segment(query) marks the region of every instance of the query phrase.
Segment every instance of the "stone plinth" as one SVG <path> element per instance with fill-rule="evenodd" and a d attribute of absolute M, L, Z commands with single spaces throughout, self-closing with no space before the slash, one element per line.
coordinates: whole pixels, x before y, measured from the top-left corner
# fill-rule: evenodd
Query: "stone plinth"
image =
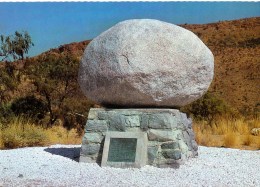
<path fill-rule="evenodd" d="M 118 132 L 147 133 L 147 150 L 143 153 L 146 153 L 146 164 L 158 167 L 175 167 L 182 163 L 189 158 L 194 157 L 198 155 L 198 148 L 192 128 L 192 122 L 190 118 L 187 118 L 186 114 L 182 113 L 178 110 L 174 109 L 112 109 L 92 108 L 89 113 L 88 120 L 85 129 L 85 134 L 83 138 L 80 156 L 80 162 L 94 162 L 101 163 L 104 144 L 106 134 L 111 131 Z"/>

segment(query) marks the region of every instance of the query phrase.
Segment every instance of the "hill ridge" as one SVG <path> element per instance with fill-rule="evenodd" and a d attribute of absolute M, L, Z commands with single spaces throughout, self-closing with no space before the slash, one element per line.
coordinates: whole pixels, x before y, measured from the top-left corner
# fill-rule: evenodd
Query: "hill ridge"
<path fill-rule="evenodd" d="M 186 24 L 178 25 L 193 32 L 209 47 L 213 54 L 215 59 L 215 72 L 214 79 L 209 89 L 209 92 L 213 93 L 224 100 L 233 107 L 243 112 L 258 110 L 260 111 L 260 63 L 260 17 L 254 17 L 250 18 L 245 18 L 237 20 L 222 21 L 213 23 L 203 24 Z M 80 60 L 84 52 L 85 48 L 91 40 L 87 40 L 80 42 L 75 42 L 62 45 L 57 48 L 49 50 L 31 58 L 36 59 L 48 54 L 60 54 L 66 52 L 72 55 L 76 55 Z"/>

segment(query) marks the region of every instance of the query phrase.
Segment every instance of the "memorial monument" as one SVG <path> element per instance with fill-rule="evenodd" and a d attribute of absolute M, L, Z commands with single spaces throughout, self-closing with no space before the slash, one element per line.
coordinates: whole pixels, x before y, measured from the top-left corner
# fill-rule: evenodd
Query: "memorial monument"
<path fill-rule="evenodd" d="M 214 70 L 214 58 L 211 52 L 201 40 L 194 33 L 175 25 L 157 20 L 145 19 L 137 19 L 120 22 L 91 41 L 85 50 L 79 69 L 79 83 L 85 95 L 106 108 L 92 108 L 89 113 L 82 144 L 80 162 L 99 162 L 101 166 L 126 167 L 141 167 L 148 164 L 158 167 L 176 167 L 189 158 L 194 157 L 198 154 L 191 120 L 177 109 L 194 101 L 202 96 L 207 90 L 213 78 Z"/>

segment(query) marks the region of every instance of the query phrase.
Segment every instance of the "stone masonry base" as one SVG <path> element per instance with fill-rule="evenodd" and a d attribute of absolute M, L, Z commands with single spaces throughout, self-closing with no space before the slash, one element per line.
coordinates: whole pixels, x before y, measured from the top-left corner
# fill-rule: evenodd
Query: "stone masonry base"
<path fill-rule="evenodd" d="M 94 162 L 101 163 L 103 149 L 105 136 L 108 131 L 129 132 L 143 132 L 147 133 L 148 142 L 146 151 L 147 155 L 146 164 L 158 167 L 177 167 L 187 159 L 198 155 L 198 147 L 195 141 L 194 133 L 192 129 L 192 120 L 178 110 L 174 109 L 114 109 L 92 108 L 89 113 L 87 123 L 85 127 L 85 134 L 83 138 L 80 156 L 80 162 Z"/>

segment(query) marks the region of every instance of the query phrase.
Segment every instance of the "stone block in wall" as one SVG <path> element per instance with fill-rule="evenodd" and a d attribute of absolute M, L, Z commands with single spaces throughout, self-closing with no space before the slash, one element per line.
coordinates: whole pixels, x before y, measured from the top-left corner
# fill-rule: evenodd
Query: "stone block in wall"
<path fill-rule="evenodd" d="M 148 146 L 152 147 L 155 146 L 159 147 L 160 146 L 162 142 L 154 141 L 148 141 Z"/>
<path fill-rule="evenodd" d="M 185 130 L 189 128 L 189 125 L 190 121 L 188 119 L 186 114 L 181 112 L 180 113 L 181 121 L 183 125 L 184 128 L 182 129 Z"/>
<path fill-rule="evenodd" d="M 192 140 L 191 142 L 193 150 L 196 151 L 198 151 L 198 146 L 195 140 Z"/>
<path fill-rule="evenodd" d="M 88 116 L 88 120 L 97 119 L 98 112 L 100 111 L 99 108 L 91 108 L 89 111 Z"/>
<path fill-rule="evenodd" d="M 169 131 L 155 130 L 152 129 L 148 131 L 148 140 L 151 141 L 157 141 L 162 142 L 169 141 L 173 140 L 173 139 L 169 137 L 168 132 Z"/>
<path fill-rule="evenodd" d="M 123 116 L 123 115 L 119 113 L 120 114 L 114 114 L 109 116 L 108 123 L 109 123 L 108 127 L 109 125 L 109 130 L 112 131 L 126 131 L 125 116 Z"/>
<path fill-rule="evenodd" d="M 189 148 L 187 144 L 183 141 L 179 141 L 179 147 L 182 153 L 187 154 L 185 153 L 189 152 Z"/>
<path fill-rule="evenodd" d="M 151 141 L 157 141 L 162 142 L 171 141 L 175 141 L 177 139 L 181 139 L 179 138 L 182 133 L 182 131 L 180 130 L 174 130 L 176 131 L 170 130 L 164 130 L 150 129 L 148 132 L 148 140 Z"/>
<path fill-rule="evenodd" d="M 113 112 L 119 113 L 125 116 L 126 116 L 141 115 L 139 114 L 143 113 L 143 109 L 113 109 L 112 108 Z"/>
<path fill-rule="evenodd" d="M 127 127 L 140 127 L 140 119 L 139 115 L 128 115 L 130 116 L 125 116 L 125 123 Z"/>
<path fill-rule="evenodd" d="M 161 144 L 161 148 L 164 149 L 178 149 L 179 147 L 179 143 L 176 141 L 172 141 L 170 142 L 166 142 Z"/>
<path fill-rule="evenodd" d="M 171 114 L 167 113 L 160 113 L 158 114 L 154 114 L 149 116 L 148 127 L 154 129 L 170 129 L 177 128 L 177 122 L 176 117 Z"/>
<path fill-rule="evenodd" d="M 85 155 L 84 156 L 97 154 L 100 150 L 100 144 L 83 144 L 81 148 L 81 155 Z"/>
<path fill-rule="evenodd" d="M 88 157 L 90 156 L 81 155 L 79 159 L 79 162 L 94 163 L 96 163 L 96 158 Z"/>
<path fill-rule="evenodd" d="M 181 159 L 181 155 L 182 155 L 180 150 L 178 149 L 172 150 L 174 149 L 164 149 L 166 150 L 162 150 L 162 155 L 167 159 L 172 159 L 177 160 Z"/>
<path fill-rule="evenodd" d="M 193 130 L 191 129 L 187 129 L 187 131 L 190 137 L 190 139 L 195 139 L 195 135 Z"/>
<path fill-rule="evenodd" d="M 93 132 L 89 133 L 85 133 L 84 138 L 83 136 L 83 141 L 81 141 L 85 144 L 96 143 L 101 143 L 104 138 L 104 136 L 99 133 Z"/>
<path fill-rule="evenodd" d="M 108 125 L 107 121 L 103 120 L 88 120 L 86 125 L 85 127 L 85 131 L 98 132 L 106 132 L 108 129 Z"/>
<path fill-rule="evenodd" d="M 149 114 L 144 113 L 146 114 L 141 114 L 140 119 L 140 127 L 141 129 L 146 131 L 147 129 L 148 131 L 149 126 L 148 128 L 149 124 Z"/>
<path fill-rule="evenodd" d="M 142 114 L 141 119 L 141 128 L 145 130 L 149 129 L 147 128 L 156 129 L 183 129 L 184 127 L 184 126 L 181 122 L 181 117 L 179 113 L 173 112 L 172 113 L 168 111 L 169 112 L 154 113 L 146 114 Z"/>
<path fill-rule="evenodd" d="M 111 117 L 110 116 L 121 114 L 120 115 L 128 117 L 126 116 L 134 116 L 138 115 L 137 116 L 141 114 L 142 112 L 143 111 L 136 110 L 120 109 L 100 109 L 97 114 L 97 119 L 102 120 L 107 120 Z"/>
<path fill-rule="evenodd" d="M 187 118 L 188 124 L 188 128 L 191 129 L 192 129 L 192 119 L 191 118 Z"/>
<path fill-rule="evenodd" d="M 107 110 L 100 110 L 97 114 L 97 119 L 102 120 L 108 120 L 110 115 L 113 114 L 114 114 L 114 113 L 106 111 Z"/>
<path fill-rule="evenodd" d="M 166 159 L 164 160 L 160 160 L 156 165 L 157 167 L 162 168 L 172 168 L 176 169 L 180 167 L 180 164 L 184 163 L 180 160 L 170 159 Z"/>
<path fill-rule="evenodd" d="M 184 131 L 182 132 L 183 136 L 184 140 L 183 138 L 184 142 L 188 145 L 189 150 L 192 150 L 191 139 L 187 131 Z"/>
<path fill-rule="evenodd" d="M 158 147 L 156 146 L 148 146 L 147 154 L 148 156 L 148 162 L 149 164 L 153 164 L 154 160 L 157 158 L 158 152 Z"/>

